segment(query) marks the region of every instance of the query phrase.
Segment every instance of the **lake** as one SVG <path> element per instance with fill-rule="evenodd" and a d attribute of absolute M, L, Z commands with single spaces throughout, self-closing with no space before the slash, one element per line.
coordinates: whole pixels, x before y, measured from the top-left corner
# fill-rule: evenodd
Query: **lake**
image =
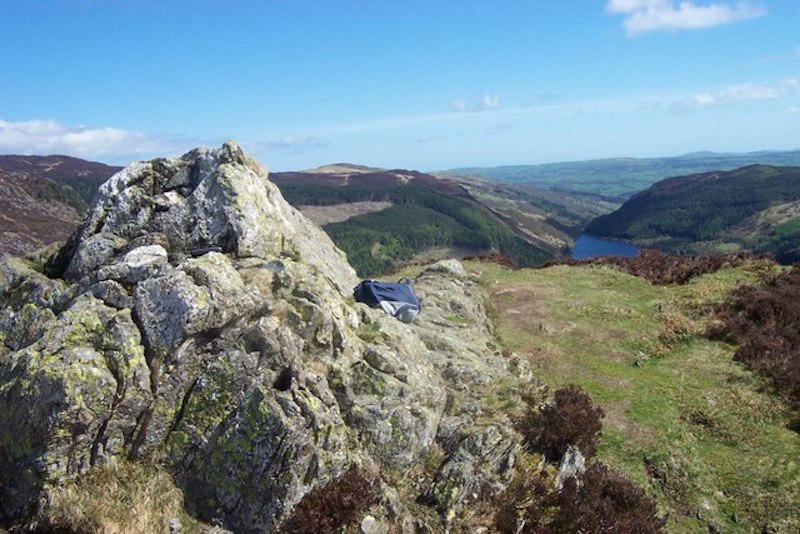
<path fill-rule="evenodd" d="M 583 259 L 603 255 L 634 256 L 639 253 L 639 248 L 629 243 L 614 240 L 604 239 L 587 234 L 582 234 L 576 241 L 575 245 L 572 250 L 572 259 Z"/>

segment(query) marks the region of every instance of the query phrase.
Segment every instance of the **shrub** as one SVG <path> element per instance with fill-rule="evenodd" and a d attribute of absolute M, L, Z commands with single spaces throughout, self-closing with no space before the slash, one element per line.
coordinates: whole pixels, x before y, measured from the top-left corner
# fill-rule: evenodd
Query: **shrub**
<path fill-rule="evenodd" d="M 658 517 L 655 501 L 635 484 L 601 464 L 595 463 L 587 469 L 580 481 L 573 477 L 567 478 L 560 492 L 553 488 L 552 481 L 543 476 L 537 477 L 527 473 L 515 479 L 506 491 L 500 495 L 494 525 L 497 531 L 503 533 L 545 534 L 582 532 L 587 533 L 650 534 L 664 531 L 665 520 Z"/>
<path fill-rule="evenodd" d="M 643 490 L 627 479 L 613 472 L 606 465 L 594 463 L 584 474 L 581 484 L 573 477 L 567 479 L 561 491 L 554 499 L 559 509 L 554 519 L 548 526 L 552 532 L 577 532 L 596 533 L 605 532 L 646 534 L 664 531 L 665 521 L 658 517 L 655 502 Z"/>
<path fill-rule="evenodd" d="M 743 286 L 734 291 L 718 311 L 719 324 L 708 332 L 711 337 L 740 344 L 734 358 L 770 380 L 777 393 L 781 395 L 795 408 L 800 407 L 800 267 L 795 266 L 791 271 L 784 273 L 763 287 Z"/>
<path fill-rule="evenodd" d="M 547 524 L 548 515 L 552 517 L 553 509 L 551 505 L 553 500 L 552 484 L 548 484 L 546 472 L 537 473 L 525 472 L 516 476 L 512 482 L 504 492 L 500 494 L 496 500 L 496 509 L 494 517 L 494 525 L 497 531 L 503 533 L 548 533 Z M 523 525 L 520 531 L 519 525 Z"/>
<path fill-rule="evenodd" d="M 569 446 L 573 445 L 579 448 L 585 458 L 589 458 L 595 454 L 597 440 L 601 431 L 604 412 L 601 408 L 593 404 L 590 396 L 579 387 L 574 385 L 555 391 L 553 403 L 545 406 L 541 411 L 531 410 L 522 420 L 519 429 L 531 447 L 542 452 L 549 462 L 559 462 Z"/>
<path fill-rule="evenodd" d="M 366 509 L 379 501 L 380 480 L 377 475 L 364 469 L 353 466 L 339 478 L 323 486 L 316 487 L 303 497 L 283 526 L 282 532 L 297 534 L 329 533 L 338 532 L 340 528 L 355 523 Z"/>

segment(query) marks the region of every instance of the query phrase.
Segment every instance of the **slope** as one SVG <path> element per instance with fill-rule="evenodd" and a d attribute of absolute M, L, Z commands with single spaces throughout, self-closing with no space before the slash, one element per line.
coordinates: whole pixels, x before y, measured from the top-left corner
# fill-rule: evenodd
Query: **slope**
<path fill-rule="evenodd" d="M 683 285 L 658 286 L 618 270 L 602 266 L 559 266 L 542 269 L 513 271 L 495 265 L 471 263 L 466 268 L 478 273 L 492 310 L 501 344 L 529 358 L 536 375 L 554 388 L 578 383 L 606 412 L 598 457 L 638 482 L 655 496 L 669 520 L 667 527 L 670 532 L 795 532 L 798 527 L 796 512 L 800 507 L 800 468 L 795 460 L 800 454 L 800 436 L 792 428 L 792 412 L 764 387 L 765 381 L 733 361 L 735 346 L 709 340 L 704 333 L 714 318 L 712 309 L 740 284 L 757 284 L 775 274 L 775 266 L 760 260 L 698 277 Z"/>
<path fill-rule="evenodd" d="M 0 253 L 22 254 L 56 241 L 63 241 L 77 227 L 100 183 L 119 170 L 119 168 L 66 156 L 0 156 Z"/>
<path fill-rule="evenodd" d="M 16 257 L 0 263 L 0 417 L 0 529 L 49 532 L 200 532 L 188 517 L 216 525 L 212 531 L 269 532 L 335 532 L 354 521 L 373 532 L 456 532 L 479 527 L 487 507 L 514 474 L 519 457 L 536 464 L 497 399 L 537 387 L 525 362 L 501 350 L 491 329 L 479 287 L 457 260 L 441 262 L 423 270 L 413 281 L 426 306 L 414 324 L 406 324 L 352 300 L 356 274 L 326 234 L 286 203 L 264 169 L 231 141 L 217 149 L 198 148 L 180 157 L 134 162 L 103 184 L 79 233 L 43 264 Z"/>
<path fill-rule="evenodd" d="M 598 217 L 588 225 L 587 232 L 597 235 L 625 239 L 671 251 L 728 251 L 745 249 L 779 253 L 779 259 L 786 259 L 800 244 L 799 236 L 793 227 L 797 218 L 797 202 L 800 198 L 800 167 L 781 167 L 754 165 L 730 171 L 705 173 L 671 178 L 657 183 L 645 191 L 634 196 L 615 212 Z"/>

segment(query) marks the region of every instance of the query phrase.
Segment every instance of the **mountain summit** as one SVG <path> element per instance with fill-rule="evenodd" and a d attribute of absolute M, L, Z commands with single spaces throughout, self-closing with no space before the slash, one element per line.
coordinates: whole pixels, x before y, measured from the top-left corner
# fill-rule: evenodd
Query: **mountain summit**
<path fill-rule="evenodd" d="M 179 158 L 134 162 L 103 184 L 85 222 L 58 254 L 39 263 L 13 258 L 0 264 L 0 498 L 0 524 L 60 529 L 57 508 L 72 487 L 92 503 L 94 483 L 74 483 L 122 465 L 156 465 L 180 490 L 190 516 L 239 532 L 271 532 L 282 528 L 305 498 L 327 484 L 361 472 L 361 489 L 376 492 L 368 523 L 384 528 L 391 522 L 412 530 L 421 519 L 412 512 L 414 498 L 422 493 L 446 523 L 473 493 L 497 486 L 512 467 L 521 440 L 505 415 L 485 411 L 482 395 L 491 385 L 513 377 L 530 379 L 526 364 L 512 355 L 502 355 L 490 332 L 480 292 L 457 261 L 442 262 L 426 269 L 412 282 L 424 305 L 417 324 L 407 325 L 355 302 L 350 295 L 357 277 L 344 256 L 319 228 L 286 203 L 264 169 L 231 142 L 217 149 L 198 148 Z M 430 486 L 416 489 L 414 478 L 390 475 L 421 467 L 430 454 L 441 454 Z"/>

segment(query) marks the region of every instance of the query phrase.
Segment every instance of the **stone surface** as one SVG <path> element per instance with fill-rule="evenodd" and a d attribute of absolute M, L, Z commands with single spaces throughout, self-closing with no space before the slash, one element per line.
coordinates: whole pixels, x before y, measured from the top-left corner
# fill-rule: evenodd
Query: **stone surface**
<path fill-rule="evenodd" d="M 570 446 L 561 460 L 555 482 L 555 486 L 557 490 L 561 490 L 565 481 L 571 477 L 581 479 L 583 474 L 586 470 L 585 459 L 583 455 L 577 447 Z"/>
<path fill-rule="evenodd" d="M 153 275 L 162 267 L 167 264 L 168 258 L 167 251 L 160 245 L 155 244 L 137 247 L 126 253 L 121 262 L 98 270 L 98 279 L 103 280 L 113 279 L 130 284 L 135 284 Z"/>
<path fill-rule="evenodd" d="M 478 288 L 457 261 L 440 262 L 424 271 L 412 281 L 424 304 L 417 322 L 407 325 L 352 300 L 355 273 L 327 236 L 284 201 L 262 168 L 231 142 L 218 149 L 196 149 L 182 157 L 133 163 L 104 183 L 83 227 L 47 265 L 51 279 L 16 258 L 0 265 L 0 524 L 25 522 L 49 488 L 73 479 L 113 457 L 160 459 L 184 491 L 187 510 L 203 521 L 238 532 L 276 532 L 297 503 L 314 488 L 332 481 L 353 465 L 376 465 L 388 473 L 414 469 L 435 449 L 446 456 L 426 491 L 432 492 L 444 526 L 460 508 L 488 488 L 500 488 L 514 460 L 519 441 L 506 417 L 485 410 L 487 391 L 528 371 L 504 358 L 496 346 Z M 359 522 L 363 531 L 420 530 L 426 522 L 409 514 L 416 496 L 386 485 L 384 502 Z"/>

